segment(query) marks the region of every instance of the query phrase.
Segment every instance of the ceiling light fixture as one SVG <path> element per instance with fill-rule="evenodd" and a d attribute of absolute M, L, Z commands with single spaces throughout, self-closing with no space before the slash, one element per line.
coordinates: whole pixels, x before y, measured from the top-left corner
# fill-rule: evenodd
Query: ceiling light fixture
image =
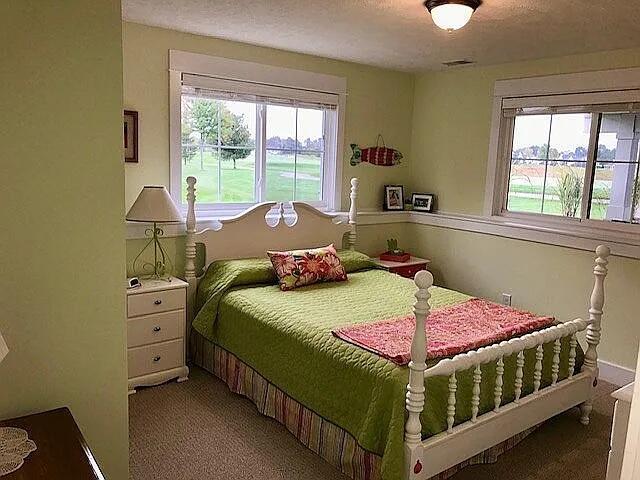
<path fill-rule="evenodd" d="M 482 0 L 426 0 L 424 5 L 430 13 L 435 24 L 442 29 L 449 31 L 457 30 L 463 27 L 468 23 L 476 9 L 481 5 Z"/>

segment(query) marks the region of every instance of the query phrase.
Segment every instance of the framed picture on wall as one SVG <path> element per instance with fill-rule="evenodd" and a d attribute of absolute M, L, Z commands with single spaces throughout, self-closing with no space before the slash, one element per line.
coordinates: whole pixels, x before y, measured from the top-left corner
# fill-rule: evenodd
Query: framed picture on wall
<path fill-rule="evenodd" d="M 399 185 L 386 185 L 384 193 L 384 210 L 404 210 L 404 193 L 403 186 Z"/>
<path fill-rule="evenodd" d="M 124 110 L 123 123 L 124 161 L 130 163 L 138 163 L 138 111 Z"/>
<path fill-rule="evenodd" d="M 429 212 L 429 213 L 433 212 L 434 208 L 435 199 L 435 195 L 433 194 L 413 193 L 412 198 L 412 202 L 413 210 L 418 211 Z"/>

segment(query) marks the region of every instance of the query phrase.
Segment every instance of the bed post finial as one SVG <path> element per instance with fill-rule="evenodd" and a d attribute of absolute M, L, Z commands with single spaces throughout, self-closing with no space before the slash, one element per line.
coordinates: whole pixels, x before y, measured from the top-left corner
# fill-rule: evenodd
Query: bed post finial
<path fill-rule="evenodd" d="M 196 251 L 195 236 L 196 228 L 195 205 L 196 196 L 195 191 L 196 177 L 190 176 L 186 178 L 187 184 L 187 198 L 188 208 L 186 220 L 186 237 L 185 260 L 185 280 L 188 284 L 187 293 L 187 347 L 189 344 L 191 323 L 193 320 L 193 312 L 196 290 L 196 278 L 195 265 Z"/>
<path fill-rule="evenodd" d="M 600 342 L 601 336 L 601 322 L 605 298 L 604 287 L 604 282 L 608 272 L 607 266 L 610 253 L 609 247 L 601 245 L 596 248 L 596 255 L 595 266 L 593 271 L 595 278 L 594 285 L 590 300 L 589 317 L 589 323 L 587 327 L 586 336 L 588 347 L 585 353 L 583 366 L 581 372 L 591 372 L 593 379 L 592 389 L 594 389 L 597 382 L 598 374 L 598 361 L 597 348 Z M 593 400 L 591 399 L 581 405 L 581 423 L 588 426 Z"/>
<path fill-rule="evenodd" d="M 357 192 L 359 184 L 359 178 L 352 178 L 350 182 L 351 186 L 350 193 L 350 200 L 349 219 L 350 231 L 348 237 L 348 246 L 350 250 L 354 250 L 356 242 L 356 229 L 357 207 Z"/>
<path fill-rule="evenodd" d="M 423 463 L 421 444 L 422 439 L 421 434 L 422 429 L 420 415 L 424 408 L 425 400 L 425 384 L 424 373 L 426 369 L 427 347 L 427 341 L 425 328 L 426 320 L 430 312 L 429 300 L 431 296 L 428 289 L 433 285 L 433 277 L 431 273 L 423 270 L 417 273 L 414 280 L 418 289 L 415 295 L 416 301 L 414 305 L 415 327 L 411 347 L 411 360 L 409 364 L 409 382 L 407 386 L 406 402 L 406 408 L 408 412 L 408 418 L 406 423 L 404 440 L 405 446 L 405 467 L 407 474 L 406 478 L 414 478 L 423 468 Z"/>

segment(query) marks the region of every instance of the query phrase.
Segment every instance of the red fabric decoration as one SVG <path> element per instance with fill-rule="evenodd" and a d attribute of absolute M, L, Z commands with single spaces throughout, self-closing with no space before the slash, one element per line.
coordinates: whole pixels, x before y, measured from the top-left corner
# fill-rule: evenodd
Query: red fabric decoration
<path fill-rule="evenodd" d="M 432 359 L 451 356 L 537 330 L 553 323 L 554 317 L 539 317 L 529 312 L 519 310 L 480 299 L 471 299 L 460 304 L 432 311 L 426 321 L 427 347 L 427 358 Z M 332 331 L 335 336 L 379 355 L 400 365 L 406 365 L 410 360 L 410 352 L 413 333 L 415 329 L 415 318 L 413 314 L 400 318 L 350 326 Z"/>

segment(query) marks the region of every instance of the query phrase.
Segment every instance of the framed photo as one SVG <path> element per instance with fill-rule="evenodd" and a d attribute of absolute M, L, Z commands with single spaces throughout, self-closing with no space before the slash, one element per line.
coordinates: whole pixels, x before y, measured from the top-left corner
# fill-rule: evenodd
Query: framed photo
<path fill-rule="evenodd" d="M 418 211 L 429 212 L 429 213 L 433 212 L 435 200 L 435 195 L 431 194 L 413 193 L 412 200 L 413 210 Z"/>
<path fill-rule="evenodd" d="M 385 185 L 384 202 L 384 210 L 404 210 L 404 190 L 402 185 Z"/>
<path fill-rule="evenodd" d="M 138 112 L 136 111 L 125 110 L 123 118 L 123 126 L 124 158 L 125 162 L 138 163 Z"/>

